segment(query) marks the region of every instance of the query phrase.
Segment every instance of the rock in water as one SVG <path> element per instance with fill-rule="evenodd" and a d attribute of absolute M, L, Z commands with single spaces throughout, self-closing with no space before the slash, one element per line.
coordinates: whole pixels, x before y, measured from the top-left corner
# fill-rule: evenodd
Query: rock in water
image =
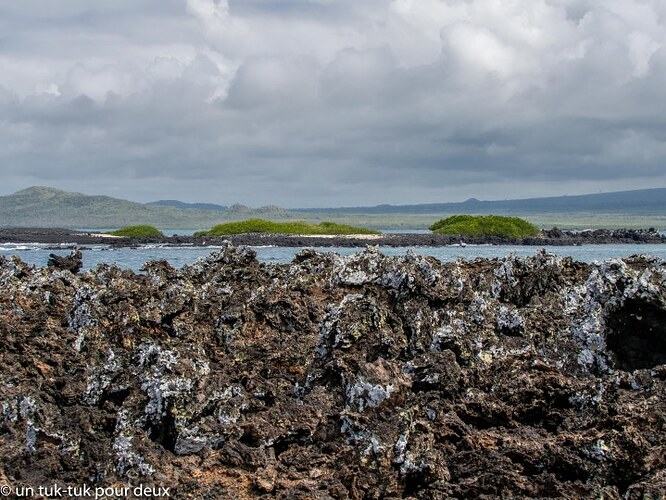
<path fill-rule="evenodd" d="M 71 252 L 69 256 L 60 256 L 56 254 L 50 254 L 47 264 L 50 267 L 61 270 L 67 270 L 75 274 L 79 272 L 83 264 L 81 251 L 77 249 Z"/>
<path fill-rule="evenodd" d="M 544 253 L 529 257 L 444 263 L 414 254 L 386 258 L 375 247 L 350 257 L 304 251 L 289 265 L 260 265 L 251 249 L 228 247 L 178 271 L 164 261 L 146 264 L 143 275 L 106 265 L 74 276 L 51 267 L 39 269 L 0 257 L 0 448 L 3 478 L 12 488 L 49 486 L 134 487 L 168 488 L 171 498 L 440 498 L 511 497 L 620 498 L 663 497 L 666 487 L 666 263 L 645 256 L 586 264 Z"/>

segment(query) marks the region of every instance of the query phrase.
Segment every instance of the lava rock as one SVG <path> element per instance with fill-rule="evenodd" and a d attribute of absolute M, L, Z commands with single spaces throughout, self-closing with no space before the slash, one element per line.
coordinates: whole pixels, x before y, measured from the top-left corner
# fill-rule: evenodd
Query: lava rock
<path fill-rule="evenodd" d="M 0 258 L 0 448 L 3 480 L 13 487 L 65 486 L 118 487 L 137 485 L 168 488 L 173 498 L 445 498 L 500 497 L 631 498 L 664 496 L 666 433 L 666 263 L 656 258 L 636 257 L 586 264 L 542 252 L 534 256 L 444 263 L 412 253 L 395 257 L 383 256 L 375 246 L 347 257 L 304 250 L 288 265 L 259 264 L 252 249 L 226 244 L 223 249 L 179 270 L 162 261 L 147 263 L 140 274 L 105 264 L 79 275 L 54 266 L 34 268 L 17 259 Z"/>
<path fill-rule="evenodd" d="M 56 254 L 50 254 L 47 264 L 50 267 L 61 270 L 67 270 L 75 274 L 79 272 L 83 265 L 83 259 L 82 252 L 78 249 L 71 251 L 70 255 L 64 256 L 60 256 Z"/>

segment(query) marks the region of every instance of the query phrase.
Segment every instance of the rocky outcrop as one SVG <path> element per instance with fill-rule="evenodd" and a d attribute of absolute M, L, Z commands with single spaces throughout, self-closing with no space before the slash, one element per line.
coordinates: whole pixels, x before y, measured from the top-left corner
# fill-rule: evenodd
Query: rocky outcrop
<path fill-rule="evenodd" d="M 424 498 L 477 497 L 658 498 L 666 493 L 666 264 L 658 259 L 634 258 L 589 265 L 541 252 L 533 257 L 446 263 L 412 254 L 388 258 L 372 248 L 348 257 L 303 250 L 290 265 L 260 265 L 251 249 L 228 247 L 178 271 L 164 261 L 147 263 L 142 274 L 105 265 L 79 275 L 56 268 L 31 268 L 19 260 L 0 258 L 0 453 L 3 458 L 1 482 L 14 486 L 87 485 L 94 487 L 152 486 L 167 489 L 176 498 Z"/>
<path fill-rule="evenodd" d="M 47 264 L 50 267 L 62 270 L 67 270 L 75 274 L 83 267 L 83 259 L 82 252 L 76 248 L 70 255 L 62 256 L 55 254 L 50 254 Z"/>

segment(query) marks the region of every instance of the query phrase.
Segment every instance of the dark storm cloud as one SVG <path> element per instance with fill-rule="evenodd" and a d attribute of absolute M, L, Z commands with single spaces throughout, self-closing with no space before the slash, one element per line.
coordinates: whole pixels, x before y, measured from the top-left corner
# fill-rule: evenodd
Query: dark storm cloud
<path fill-rule="evenodd" d="M 509 4 L 495 0 L 453 1 L 373 0 L 369 2 L 296 0 L 282 2 L 205 0 L 132 2 L 48 1 L 29 0 L 1 6 L 0 73 L 0 159 L 6 193 L 35 183 L 147 201 L 160 198 L 293 206 L 425 202 L 481 197 L 494 198 L 666 185 L 662 162 L 666 152 L 666 116 L 663 92 L 666 82 L 666 9 L 661 2 L 619 0 L 610 4 L 580 0 L 526 0 Z"/>

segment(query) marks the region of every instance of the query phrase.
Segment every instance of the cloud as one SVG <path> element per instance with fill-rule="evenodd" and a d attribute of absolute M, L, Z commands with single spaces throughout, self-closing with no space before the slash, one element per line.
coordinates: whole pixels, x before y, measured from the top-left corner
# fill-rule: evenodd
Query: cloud
<path fill-rule="evenodd" d="M 6 192 L 37 183 L 146 201 L 163 198 L 293 206 L 454 201 L 472 196 L 494 198 L 663 185 L 666 181 L 661 162 L 666 144 L 666 118 L 660 106 L 666 78 L 666 6 L 658 0 L 619 0 L 609 3 L 596 0 L 395 0 L 341 1 L 315 0 L 193 0 L 96 2 L 74 0 L 58 3 L 30 0 L 0 6 L 0 140 L 4 144 L 0 156 Z"/>

